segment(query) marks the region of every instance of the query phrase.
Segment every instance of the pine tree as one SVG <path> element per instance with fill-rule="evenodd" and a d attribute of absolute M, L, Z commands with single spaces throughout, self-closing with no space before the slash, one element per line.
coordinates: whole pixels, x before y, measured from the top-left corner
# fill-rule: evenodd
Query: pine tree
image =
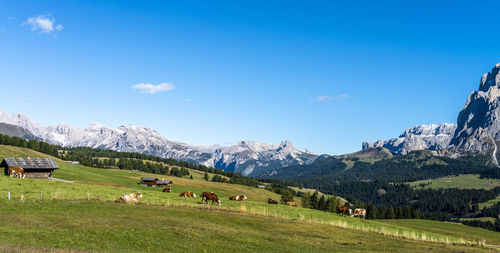
<path fill-rule="evenodd" d="M 366 208 L 366 219 L 375 219 L 376 217 L 376 213 L 375 213 L 376 211 L 374 206 L 371 202 Z"/>
<path fill-rule="evenodd" d="M 318 202 L 318 209 L 321 210 L 326 210 L 326 202 L 324 194 L 323 196 L 322 194 Z"/>
<path fill-rule="evenodd" d="M 292 192 L 286 191 L 288 192 L 284 192 L 281 196 L 281 203 L 285 203 L 287 202 L 294 201 L 294 198 L 292 194 L 290 193 Z"/>
<path fill-rule="evenodd" d="M 326 211 L 333 212 L 337 211 L 336 210 L 336 205 L 337 207 L 336 203 L 336 201 L 337 203 L 336 198 L 332 197 L 329 197 L 326 203 Z"/>
<path fill-rule="evenodd" d="M 316 190 L 312 195 L 310 199 L 310 207 L 314 209 L 318 209 L 318 193 Z"/>
<path fill-rule="evenodd" d="M 402 207 L 398 207 L 400 206 L 396 207 L 395 212 L 395 218 L 398 219 L 402 219 L 403 217 L 403 212 Z"/>
<path fill-rule="evenodd" d="M 207 182 L 209 180 L 209 176 L 207 172 L 205 172 L 204 177 L 204 178 Z"/>
<path fill-rule="evenodd" d="M 394 219 L 395 217 L 395 215 L 393 207 L 388 207 L 390 208 L 387 208 L 385 216 L 385 219 Z"/>
<path fill-rule="evenodd" d="M 385 207 L 379 207 L 378 209 L 377 207 L 377 211 L 376 213 L 377 219 L 385 219 L 385 215 L 386 209 Z"/>
<path fill-rule="evenodd" d="M 310 199 L 311 201 L 311 194 L 309 193 L 305 193 L 302 197 L 301 201 L 302 207 L 307 208 L 311 208 Z"/>

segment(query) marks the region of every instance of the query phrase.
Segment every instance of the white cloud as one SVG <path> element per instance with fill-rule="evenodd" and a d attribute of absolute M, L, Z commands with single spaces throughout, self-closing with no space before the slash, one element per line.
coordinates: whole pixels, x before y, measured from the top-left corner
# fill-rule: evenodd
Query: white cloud
<path fill-rule="evenodd" d="M 45 33 L 49 34 L 56 31 L 61 31 L 64 27 L 60 24 L 56 24 L 56 21 L 54 17 L 50 14 L 43 14 L 45 15 L 40 15 L 31 17 L 27 19 L 24 23 L 20 24 L 23 26 L 27 25 L 30 26 L 32 31 L 37 31 L 40 33 Z"/>
<path fill-rule="evenodd" d="M 160 92 L 169 91 L 174 89 L 175 87 L 173 84 L 169 83 L 163 83 L 156 85 L 155 85 L 148 83 L 149 84 L 143 83 L 138 84 L 134 85 L 130 88 L 140 90 L 141 93 L 145 93 L 154 94 Z"/>
<path fill-rule="evenodd" d="M 318 96 L 316 100 L 319 102 L 325 102 L 335 100 L 341 100 L 346 98 L 349 96 L 346 94 L 341 94 L 336 96 L 332 96 L 328 94 L 323 96 Z"/>
<path fill-rule="evenodd" d="M 183 101 L 187 103 L 193 102 L 192 101 L 192 99 L 188 98 L 187 98 Z"/>

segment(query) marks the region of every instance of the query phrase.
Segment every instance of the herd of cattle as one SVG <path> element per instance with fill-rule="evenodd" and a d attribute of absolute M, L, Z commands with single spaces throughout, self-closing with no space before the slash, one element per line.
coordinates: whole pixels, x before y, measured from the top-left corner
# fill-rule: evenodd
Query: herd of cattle
<path fill-rule="evenodd" d="M 348 215 L 354 217 L 359 217 L 363 219 L 366 217 L 366 210 L 361 208 L 358 208 L 354 210 L 354 212 L 349 208 L 347 206 L 339 205 L 337 207 L 337 214 L 342 215 Z"/>
<path fill-rule="evenodd" d="M 353 210 L 346 206 L 338 205 L 337 208 L 337 215 L 347 215 L 353 217 L 358 217 L 364 219 L 366 216 L 366 209 L 358 208 L 353 211 Z M 211 204 L 217 204 L 220 209 L 221 205 L 221 201 L 217 195 L 213 192 L 203 192 L 201 195 L 201 204 L 208 204 L 208 201 L 211 201 Z M 116 202 L 132 203 L 136 203 L 143 195 L 139 192 L 137 193 L 127 194 L 123 194 Z M 229 198 L 229 200 L 238 201 L 242 201 L 247 200 L 246 195 L 237 195 Z M 196 198 L 196 194 L 192 192 L 188 191 L 179 194 L 179 197 L 183 197 Z M 268 204 L 278 204 L 278 201 L 268 198 Z M 290 202 L 285 203 L 290 206 L 296 207 L 298 206 L 296 202 Z"/>

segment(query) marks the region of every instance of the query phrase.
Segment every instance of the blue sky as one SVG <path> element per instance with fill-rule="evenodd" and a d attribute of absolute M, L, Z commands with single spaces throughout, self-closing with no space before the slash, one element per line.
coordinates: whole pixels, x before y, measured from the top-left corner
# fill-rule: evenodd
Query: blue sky
<path fill-rule="evenodd" d="M 290 139 L 298 148 L 306 148 L 317 153 L 342 154 L 359 150 L 362 142 L 395 137 L 409 127 L 420 124 L 454 122 L 469 93 L 478 87 L 480 76 L 500 61 L 500 35 L 497 31 L 499 2 L 495 1 L 393 1 L 302 1 L 38 1 L 0 1 L 0 87 L 3 94 L 0 109 L 8 113 L 22 112 L 44 125 L 55 125 L 62 122 L 84 128 L 91 122 L 99 122 L 111 127 L 127 124 L 146 126 L 159 131 L 168 139 L 199 144 L 222 144 L 242 140 L 253 140 L 272 143 Z M 154 94 L 146 92 L 149 84 L 157 86 Z"/>

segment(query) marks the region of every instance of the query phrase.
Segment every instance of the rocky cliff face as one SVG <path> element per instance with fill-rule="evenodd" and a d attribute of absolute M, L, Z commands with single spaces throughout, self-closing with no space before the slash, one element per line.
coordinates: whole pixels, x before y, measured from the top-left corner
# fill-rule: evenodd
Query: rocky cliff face
<path fill-rule="evenodd" d="M 244 175 L 252 175 L 258 172 L 280 167 L 311 162 L 317 155 L 296 149 L 291 142 L 285 141 L 275 145 L 251 141 L 242 141 L 230 146 L 202 146 L 170 141 L 154 130 L 144 127 L 128 125 L 115 128 L 110 128 L 98 123 L 91 123 L 87 128 L 83 129 L 65 124 L 60 124 L 55 127 L 51 126 L 45 127 L 33 121 L 24 114 L 17 113 L 11 116 L 0 110 L 0 122 L 16 126 L 26 130 L 38 138 L 52 144 L 68 147 L 87 147 L 112 150 L 124 152 L 137 152 L 161 157 L 178 159 L 232 171 L 240 172 Z"/>
<path fill-rule="evenodd" d="M 424 149 L 437 150 L 447 148 L 449 145 L 450 141 L 453 137 L 457 126 L 455 124 L 445 123 L 440 124 L 420 125 L 407 129 L 397 138 L 393 138 L 385 141 L 381 140 L 374 142 L 363 142 L 362 147 L 363 150 L 371 148 L 376 148 L 383 147 L 397 154 L 406 154 L 411 151 Z"/>
<path fill-rule="evenodd" d="M 493 154 L 492 158 L 494 163 L 498 165 L 496 155 L 497 143 L 500 139 L 500 90 L 500 62 L 489 73 L 485 73 L 481 78 L 478 90 L 471 93 L 468 98 L 465 106 L 460 112 L 457 121 L 457 129 L 455 134 L 450 143 L 453 147 L 452 151 L 456 153 L 472 152 L 491 153 Z"/>
<path fill-rule="evenodd" d="M 457 124 L 438 124 L 417 126 L 406 130 L 400 137 L 384 141 L 380 140 L 376 142 L 363 142 L 363 149 L 375 147 L 384 147 L 395 153 L 404 154 L 408 153 L 409 151 L 422 149 L 439 150 L 438 154 L 454 157 L 472 153 L 479 153 L 492 155 L 492 163 L 498 166 L 498 162 L 497 145 L 500 144 L 500 62 L 489 72 L 484 74 L 481 78 L 478 90 L 471 93 L 468 97 L 465 106 L 460 112 L 457 119 Z"/>

